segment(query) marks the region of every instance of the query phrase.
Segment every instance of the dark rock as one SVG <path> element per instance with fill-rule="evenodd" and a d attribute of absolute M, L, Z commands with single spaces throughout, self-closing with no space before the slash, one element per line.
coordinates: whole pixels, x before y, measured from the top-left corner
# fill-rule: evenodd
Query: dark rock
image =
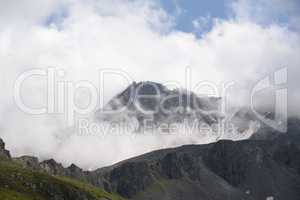
<path fill-rule="evenodd" d="M 161 165 L 162 176 L 168 177 L 166 178 L 171 179 L 175 179 L 188 178 L 195 181 L 199 180 L 200 168 L 201 168 L 200 159 L 197 157 L 193 157 L 193 156 L 186 153 L 182 153 L 172 152 L 166 155 L 159 163 L 160 167 Z"/>
<path fill-rule="evenodd" d="M 286 143 L 288 144 L 281 143 L 280 148 L 276 147 L 275 148 L 273 155 L 273 159 L 277 162 L 281 164 L 290 169 L 296 170 L 295 171 L 300 175 L 300 149 L 293 143 Z"/>
<path fill-rule="evenodd" d="M 48 174 L 53 175 L 66 176 L 67 174 L 66 170 L 65 169 L 61 164 L 56 162 L 54 159 L 49 159 L 51 160 L 46 160 L 40 163 L 39 166 L 40 166 L 42 170 L 46 171 Z"/>
<path fill-rule="evenodd" d="M 27 156 L 24 156 L 16 158 L 12 159 L 20 163 L 25 167 L 26 167 L 37 170 L 40 169 L 39 162 L 37 157 Z"/>
<path fill-rule="evenodd" d="M 82 169 L 75 165 L 76 164 L 71 164 L 66 170 L 66 175 L 80 180 L 85 179 L 85 174 Z"/>
<path fill-rule="evenodd" d="M 239 143 L 231 141 L 220 141 L 215 143 L 212 147 L 204 157 L 204 160 L 207 166 L 214 172 L 223 178 L 233 186 L 238 186 L 242 184 L 246 179 L 249 174 L 250 176 L 250 171 L 254 171 L 263 166 L 265 166 L 270 158 L 265 150 L 263 146 L 259 145 L 259 141 L 257 144 L 249 142 L 241 142 Z"/>
<path fill-rule="evenodd" d="M 9 158 L 10 160 L 11 156 L 9 151 L 5 149 L 5 145 L 4 141 L 0 138 L 0 157 Z"/>
<path fill-rule="evenodd" d="M 122 164 L 121 166 L 117 167 L 111 171 L 109 177 L 109 181 L 111 185 L 112 190 L 127 198 L 133 197 L 135 195 L 139 192 L 144 190 L 145 189 L 153 183 L 153 178 L 152 178 L 150 169 L 147 163 L 143 162 L 138 162 L 136 163 L 130 162 L 128 163 Z"/>
<path fill-rule="evenodd" d="M 161 166 L 163 174 L 167 176 L 167 178 L 172 179 L 178 179 L 183 177 L 182 170 L 182 164 L 183 164 L 179 158 L 176 152 L 175 152 L 167 154 L 164 158 L 163 158 L 161 162 Z"/>

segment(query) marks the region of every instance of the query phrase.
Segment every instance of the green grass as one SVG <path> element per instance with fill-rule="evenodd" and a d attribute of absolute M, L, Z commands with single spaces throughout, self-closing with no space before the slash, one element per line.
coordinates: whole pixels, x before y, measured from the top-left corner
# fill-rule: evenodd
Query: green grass
<path fill-rule="evenodd" d="M 104 190 L 100 190 L 100 189 L 93 186 L 87 183 L 75 180 L 68 177 L 55 177 L 58 179 L 64 181 L 64 182 L 74 186 L 82 190 L 92 194 L 96 199 L 99 198 L 105 197 L 110 199 L 113 200 L 125 200 L 125 199 L 120 197 L 117 195 L 105 192 Z"/>
<path fill-rule="evenodd" d="M 26 194 L 17 192 L 15 191 L 3 188 L 0 188 L 0 196 L 1 200 L 33 200 L 42 199 L 40 200 L 44 199 L 42 197 L 38 198 L 39 197 L 34 197 L 31 195 Z"/>
<path fill-rule="evenodd" d="M 83 182 L 78 181 L 70 178 L 62 177 L 57 177 L 51 176 L 45 173 L 31 170 L 23 167 L 19 164 L 11 161 L 5 160 L 0 160 L 0 200 L 40 200 L 53 199 L 54 195 L 58 195 L 66 199 L 76 199 L 76 197 L 81 196 L 87 197 L 89 199 L 93 199 L 98 200 L 102 199 L 119 200 L 123 200 L 122 198 L 116 195 L 108 193 L 100 189 Z"/>

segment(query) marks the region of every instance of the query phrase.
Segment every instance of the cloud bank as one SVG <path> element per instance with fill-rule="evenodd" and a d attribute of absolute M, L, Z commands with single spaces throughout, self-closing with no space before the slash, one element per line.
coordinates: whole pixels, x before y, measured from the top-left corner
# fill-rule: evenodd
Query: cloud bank
<path fill-rule="evenodd" d="M 193 33 L 187 33 L 175 29 L 176 17 L 166 12 L 158 1 L 87 0 L 41 1 L 11 0 L 13 1 L 0 1 L 0 42 L 1 88 L 2 94 L 0 98 L 0 136 L 4 138 L 13 155 L 33 154 L 43 159 L 52 157 L 66 164 L 75 163 L 86 168 L 93 168 L 111 164 L 117 161 L 155 149 L 188 143 L 183 137 L 172 140 L 162 140 L 156 137 L 148 138 L 117 138 L 109 139 L 72 136 L 66 142 L 58 135 L 68 129 L 63 116 L 59 114 L 33 116 L 21 112 L 14 103 L 13 90 L 14 82 L 21 73 L 29 69 L 54 67 L 65 71 L 64 80 L 72 81 L 87 80 L 97 85 L 98 81 L 98 70 L 104 68 L 121 69 L 129 74 L 136 81 L 148 80 L 160 82 L 175 81 L 185 87 L 185 70 L 187 65 L 192 72 L 191 79 L 193 85 L 200 80 L 206 80 L 216 83 L 235 81 L 238 88 L 250 88 L 262 78 L 283 67 L 287 67 L 289 74 L 289 104 L 291 108 L 291 115 L 299 113 L 299 109 L 295 107 L 299 98 L 298 80 L 300 59 L 299 12 L 299 4 L 297 0 L 282 1 L 278 0 L 270 5 L 269 1 L 258 0 L 256 4 L 246 0 L 232 1 L 227 2 L 232 14 L 228 19 L 213 19 L 213 26 L 199 38 Z M 45 79 L 39 78 L 27 81 L 23 89 L 24 101 L 35 107 L 44 106 L 46 101 Z M 125 87 L 127 83 L 112 76 L 106 83 L 105 97 L 106 101 Z M 231 93 L 236 102 L 246 102 L 250 94 L 233 89 Z M 292 14 L 286 18 L 275 18 L 288 11 Z"/>

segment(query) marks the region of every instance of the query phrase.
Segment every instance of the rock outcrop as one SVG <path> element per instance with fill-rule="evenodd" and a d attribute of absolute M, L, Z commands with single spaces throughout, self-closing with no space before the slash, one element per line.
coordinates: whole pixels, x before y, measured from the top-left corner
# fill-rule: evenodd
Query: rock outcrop
<path fill-rule="evenodd" d="M 42 162 L 39 164 L 40 168 L 47 172 L 49 174 L 53 175 L 66 176 L 67 174 L 65 168 L 61 165 L 63 164 L 58 163 L 53 159 L 49 159 L 51 160 L 46 160 Z"/>
<path fill-rule="evenodd" d="M 2 157 L 10 159 L 11 158 L 10 153 L 9 151 L 5 149 L 5 145 L 4 141 L 0 138 L 0 157 Z"/>
<path fill-rule="evenodd" d="M 30 168 L 35 170 L 39 170 L 40 169 L 39 162 L 38 158 L 37 157 L 29 156 L 23 156 L 15 158 L 12 159 L 19 163 L 23 165 L 25 167 Z"/>

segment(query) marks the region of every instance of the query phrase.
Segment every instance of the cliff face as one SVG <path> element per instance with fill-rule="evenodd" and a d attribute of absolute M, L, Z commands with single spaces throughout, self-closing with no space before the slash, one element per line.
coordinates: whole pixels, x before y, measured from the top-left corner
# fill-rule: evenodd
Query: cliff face
<path fill-rule="evenodd" d="M 242 141 L 238 142 L 226 141 L 221 141 L 214 144 L 199 146 L 186 146 L 181 148 L 158 151 L 150 154 L 126 161 L 115 166 L 105 172 L 110 177 L 117 171 L 118 176 L 114 176 L 113 183 L 125 183 L 120 185 L 116 184 L 112 184 L 112 191 L 116 191 L 129 198 L 138 199 L 152 199 L 156 197 L 163 199 L 229 199 L 265 199 L 270 196 L 276 199 L 297 199 L 300 194 L 300 175 L 299 170 L 300 154 L 300 150 L 291 143 L 282 145 L 268 141 Z"/>

